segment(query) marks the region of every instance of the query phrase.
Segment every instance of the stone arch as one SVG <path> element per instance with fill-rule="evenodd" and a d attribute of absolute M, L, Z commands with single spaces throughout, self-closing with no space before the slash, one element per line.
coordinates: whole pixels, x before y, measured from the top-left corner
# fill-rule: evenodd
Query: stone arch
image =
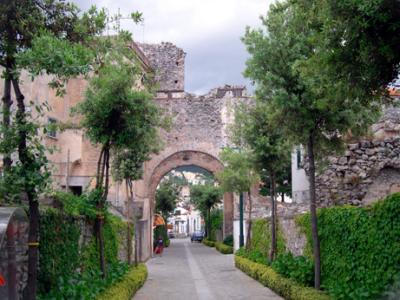
<path fill-rule="evenodd" d="M 203 168 L 213 174 L 223 169 L 223 164 L 214 156 L 205 152 L 193 150 L 185 150 L 176 152 L 163 159 L 153 170 L 149 179 L 148 191 L 147 195 L 150 202 L 150 212 L 152 217 L 154 208 L 156 188 L 163 177 L 172 170 L 179 167 L 193 165 Z M 225 193 L 223 199 L 224 214 L 223 235 L 224 237 L 233 233 L 233 193 Z"/>

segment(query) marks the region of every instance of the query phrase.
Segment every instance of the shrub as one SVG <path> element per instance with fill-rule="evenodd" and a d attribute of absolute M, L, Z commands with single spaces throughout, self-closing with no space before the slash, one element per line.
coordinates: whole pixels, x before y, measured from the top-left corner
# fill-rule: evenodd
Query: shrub
<path fill-rule="evenodd" d="M 253 262 L 246 258 L 236 255 L 235 256 L 235 266 L 253 278 L 261 283 L 265 286 L 271 289 L 281 296 L 287 300 L 328 300 L 331 298 L 329 296 L 322 292 L 309 287 L 306 287 L 299 285 L 290 279 L 285 278 L 278 274 L 270 267 L 263 264 Z"/>
<path fill-rule="evenodd" d="M 233 239 L 233 235 L 229 235 L 223 240 L 223 244 L 233 247 L 234 240 Z"/>
<path fill-rule="evenodd" d="M 248 259 L 254 262 L 261 263 L 259 264 L 269 265 L 269 262 L 267 256 L 263 253 L 258 250 L 245 249 L 244 247 L 243 247 L 236 251 L 236 255 L 247 258 Z"/>
<path fill-rule="evenodd" d="M 153 235 L 154 239 L 153 244 L 154 248 L 155 248 L 157 241 L 160 235 L 161 236 L 164 242 L 164 246 L 167 247 L 169 246 L 169 239 L 167 229 L 165 225 L 160 225 L 156 226 L 153 232 Z"/>
<path fill-rule="evenodd" d="M 400 230 L 400 194 L 396 193 L 366 208 L 360 207 L 340 206 L 322 209 L 318 211 L 319 234 L 321 242 L 321 252 L 322 286 L 334 297 L 338 299 L 378 299 L 388 286 L 393 283 L 400 268 L 399 234 Z M 306 234 L 308 242 L 307 253 L 311 253 L 310 215 L 306 214 L 298 219 L 297 222 Z"/>
<path fill-rule="evenodd" d="M 229 246 L 219 242 L 216 242 L 215 245 L 216 248 L 220 253 L 225 254 L 232 254 L 233 252 L 233 247 Z"/>
<path fill-rule="evenodd" d="M 202 243 L 203 241 L 203 245 L 204 244 L 207 246 L 211 247 L 215 247 L 215 243 L 216 243 L 215 241 L 211 241 L 207 239 L 203 239 Z"/>
<path fill-rule="evenodd" d="M 121 280 L 106 290 L 97 297 L 97 300 L 130 300 L 134 295 L 140 287 L 142 287 L 147 278 L 147 269 L 144 264 L 140 264 L 136 267 L 132 267 Z"/>
<path fill-rule="evenodd" d="M 97 296 L 108 287 L 120 280 L 123 275 L 128 271 L 129 267 L 125 262 L 107 266 L 107 277 L 103 280 L 99 270 L 92 270 L 82 273 L 76 272 L 68 276 L 60 276 L 57 280 L 57 286 L 48 293 L 46 294 L 39 295 L 38 299 L 41 300 L 64 299 L 96 299 Z"/>
<path fill-rule="evenodd" d="M 278 255 L 277 259 L 271 264 L 271 267 L 277 272 L 284 277 L 292 279 L 298 283 L 307 286 L 313 286 L 314 276 L 314 266 L 312 260 L 306 257 L 302 256 L 294 256 L 289 252 L 287 253 Z"/>

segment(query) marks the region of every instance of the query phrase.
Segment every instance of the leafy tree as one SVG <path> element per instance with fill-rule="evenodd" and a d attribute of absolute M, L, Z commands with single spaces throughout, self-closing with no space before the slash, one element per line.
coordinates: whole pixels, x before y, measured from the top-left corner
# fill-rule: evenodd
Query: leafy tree
<path fill-rule="evenodd" d="M 251 238 L 252 218 L 252 199 L 251 188 L 259 182 L 259 173 L 256 171 L 253 158 L 250 152 L 238 152 L 226 147 L 220 154 L 220 158 L 224 165 L 224 169 L 216 174 L 216 176 L 221 185 L 222 190 L 225 192 L 234 192 L 238 193 L 247 192 L 249 201 L 248 226 L 246 240 L 246 247 L 250 248 Z"/>
<path fill-rule="evenodd" d="M 105 203 L 107 199 L 110 181 L 110 157 L 112 152 L 120 153 L 126 151 L 132 151 L 132 155 L 129 160 L 124 160 L 125 164 L 133 165 L 138 170 L 138 165 L 148 158 L 146 157 L 153 152 L 154 148 L 150 146 L 152 142 L 158 143 L 157 127 L 161 125 L 160 111 L 152 99 L 152 95 L 144 90 L 134 90 L 133 88 L 138 77 L 138 70 L 137 65 L 124 61 L 124 57 L 116 57 L 121 53 L 111 53 L 115 55 L 106 55 L 96 75 L 89 80 L 89 86 L 86 92 L 84 101 L 78 105 L 77 110 L 82 116 L 81 124 L 85 129 L 87 135 L 91 142 L 101 147 L 97 168 L 95 192 L 101 194 L 97 200 L 97 206 L 99 213 L 97 220 L 97 232 L 99 244 L 101 269 L 105 275 L 105 261 L 103 253 L 104 244 L 102 231 L 103 223 L 102 210 L 106 209 Z M 136 179 L 138 172 L 127 176 L 129 180 Z M 142 142 L 147 146 L 144 152 L 140 144 Z"/>
<path fill-rule="evenodd" d="M 203 185 L 195 185 L 191 186 L 190 191 L 190 198 L 193 205 L 199 210 L 206 221 L 206 236 L 211 239 L 211 210 L 218 205 L 221 201 L 222 196 L 222 192 L 220 188 L 211 183 L 206 183 Z"/>
<path fill-rule="evenodd" d="M 161 212 L 162 216 L 166 222 L 168 218 L 176 207 L 176 205 L 179 195 L 180 190 L 178 185 L 175 184 L 169 180 L 166 180 L 161 183 L 158 188 L 156 192 L 155 199 L 156 202 L 155 207 L 156 211 Z"/>
<path fill-rule="evenodd" d="M 239 106 L 235 113 L 235 122 L 233 128 L 233 141 L 236 143 L 243 143 L 251 150 L 253 167 L 259 173 L 265 187 L 266 185 L 271 199 L 271 246 L 269 256 L 270 261 L 275 260 L 277 249 L 277 236 L 276 229 L 277 217 L 276 206 L 277 184 L 278 178 L 281 186 L 285 187 L 284 181 L 290 176 L 290 153 L 291 147 L 283 133 L 280 127 L 269 120 L 268 115 L 268 109 L 265 101 L 257 99 L 253 106 Z"/>
<path fill-rule="evenodd" d="M 371 38 L 384 28 L 379 24 L 378 29 L 373 35 L 363 33 L 366 28 L 374 32 L 374 25 L 363 25 L 376 17 L 372 24 L 382 19 L 391 30 L 398 27 L 388 10 L 388 6 L 383 5 L 383 1 L 350 1 L 328 2 L 326 6 L 322 2 L 302 1 L 290 1 L 272 5 L 267 16 L 262 19 L 265 30 L 247 30 L 244 40 L 251 57 L 247 63 L 246 75 L 257 83 L 257 94 L 260 99 L 266 99 L 270 121 L 280 124 L 284 133 L 293 143 L 305 145 L 307 152 L 309 181 L 311 222 L 315 268 L 315 287 L 320 288 L 320 249 L 317 225 L 315 185 L 315 160 L 323 157 L 323 155 L 343 148 L 343 137 L 350 132 L 354 135 L 362 134 L 377 117 L 380 111 L 379 101 L 385 84 L 391 76 L 383 76 L 374 80 L 372 74 L 379 76 L 382 71 L 376 69 L 389 67 L 382 73 L 387 72 L 392 75 L 394 66 L 398 65 L 392 54 L 397 46 L 392 45 L 393 38 L 378 39 L 383 43 L 377 48 L 371 45 L 376 42 Z M 371 6 L 376 8 L 376 3 L 384 13 L 373 16 L 369 14 Z M 370 65 L 369 56 L 377 55 L 382 65 Z M 347 49 L 347 43 L 353 44 L 355 38 L 357 47 Z M 349 6 L 354 7 L 351 14 L 345 8 Z M 368 65 L 368 67 L 356 67 L 355 64 Z M 339 50 L 330 45 L 340 47 L 345 47 Z M 375 80 L 381 84 L 371 84 Z M 382 51 L 386 46 L 388 51 Z M 317 8 L 320 3 L 322 8 Z M 334 34 L 339 30 L 339 35 Z"/>
<path fill-rule="evenodd" d="M 3 68 L 2 77 L 4 81 L 4 94 L 2 99 L 3 115 L 1 130 L 2 139 L 0 150 L 3 156 L 4 172 L 1 180 L 5 197 L 11 199 L 13 193 L 24 196 L 29 204 L 29 217 L 30 221 L 29 240 L 28 280 L 27 295 L 28 299 L 36 299 L 37 262 L 38 258 L 38 226 L 39 222 L 38 195 L 44 190 L 49 174 L 46 168 L 47 160 L 45 156 L 46 149 L 37 137 L 37 132 L 40 127 L 26 109 L 25 97 L 21 91 L 19 75 L 22 68 L 26 67 L 25 63 L 19 60 L 20 55 L 30 50 L 36 37 L 44 32 L 51 34 L 58 41 L 80 41 L 98 33 L 104 28 L 105 15 L 94 8 L 90 13 L 79 15 L 79 10 L 71 3 L 55 0 L 5 0 L 0 3 L 0 9 L 2 13 L 0 19 L 0 64 Z M 12 114 L 11 88 L 13 87 L 16 100 L 16 112 Z M 13 189 L 6 189 L 10 182 L 15 182 Z M 42 69 L 54 74 L 51 70 L 46 70 L 46 66 L 42 66 Z M 36 107 L 39 113 L 42 113 L 42 107 Z M 71 61 L 75 62 L 76 57 L 71 56 Z M 59 76 L 55 76 L 55 83 Z M 69 71 L 75 75 L 74 70 Z"/>

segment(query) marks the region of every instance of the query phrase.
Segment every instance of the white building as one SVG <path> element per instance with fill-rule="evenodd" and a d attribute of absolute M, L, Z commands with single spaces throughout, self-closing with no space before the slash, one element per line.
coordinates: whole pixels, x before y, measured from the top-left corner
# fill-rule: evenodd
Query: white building
<path fill-rule="evenodd" d="M 292 199 L 294 203 L 302 203 L 309 200 L 309 183 L 308 178 L 303 167 L 303 160 L 305 151 L 303 147 L 299 146 L 294 149 L 292 153 L 291 158 L 292 185 Z"/>

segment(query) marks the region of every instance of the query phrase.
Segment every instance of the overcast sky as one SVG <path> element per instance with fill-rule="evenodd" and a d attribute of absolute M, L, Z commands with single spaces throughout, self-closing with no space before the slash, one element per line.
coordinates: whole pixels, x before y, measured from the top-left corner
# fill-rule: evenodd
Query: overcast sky
<path fill-rule="evenodd" d="M 265 15 L 272 0 L 74 0 L 84 10 L 94 4 L 99 7 L 106 7 L 111 14 L 116 13 L 120 9 L 121 14 L 126 15 L 137 10 L 143 13 L 144 19 L 144 25 L 133 25 L 131 21 L 121 22 L 122 27 L 133 32 L 135 41 L 150 43 L 171 42 L 182 48 L 186 53 L 185 90 L 199 94 L 204 94 L 212 88 L 226 84 L 248 84 L 247 80 L 243 78 L 242 74 L 247 56 L 245 48 L 240 40 L 244 33 L 246 26 L 257 27 L 261 26 L 260 15 Z"/>

